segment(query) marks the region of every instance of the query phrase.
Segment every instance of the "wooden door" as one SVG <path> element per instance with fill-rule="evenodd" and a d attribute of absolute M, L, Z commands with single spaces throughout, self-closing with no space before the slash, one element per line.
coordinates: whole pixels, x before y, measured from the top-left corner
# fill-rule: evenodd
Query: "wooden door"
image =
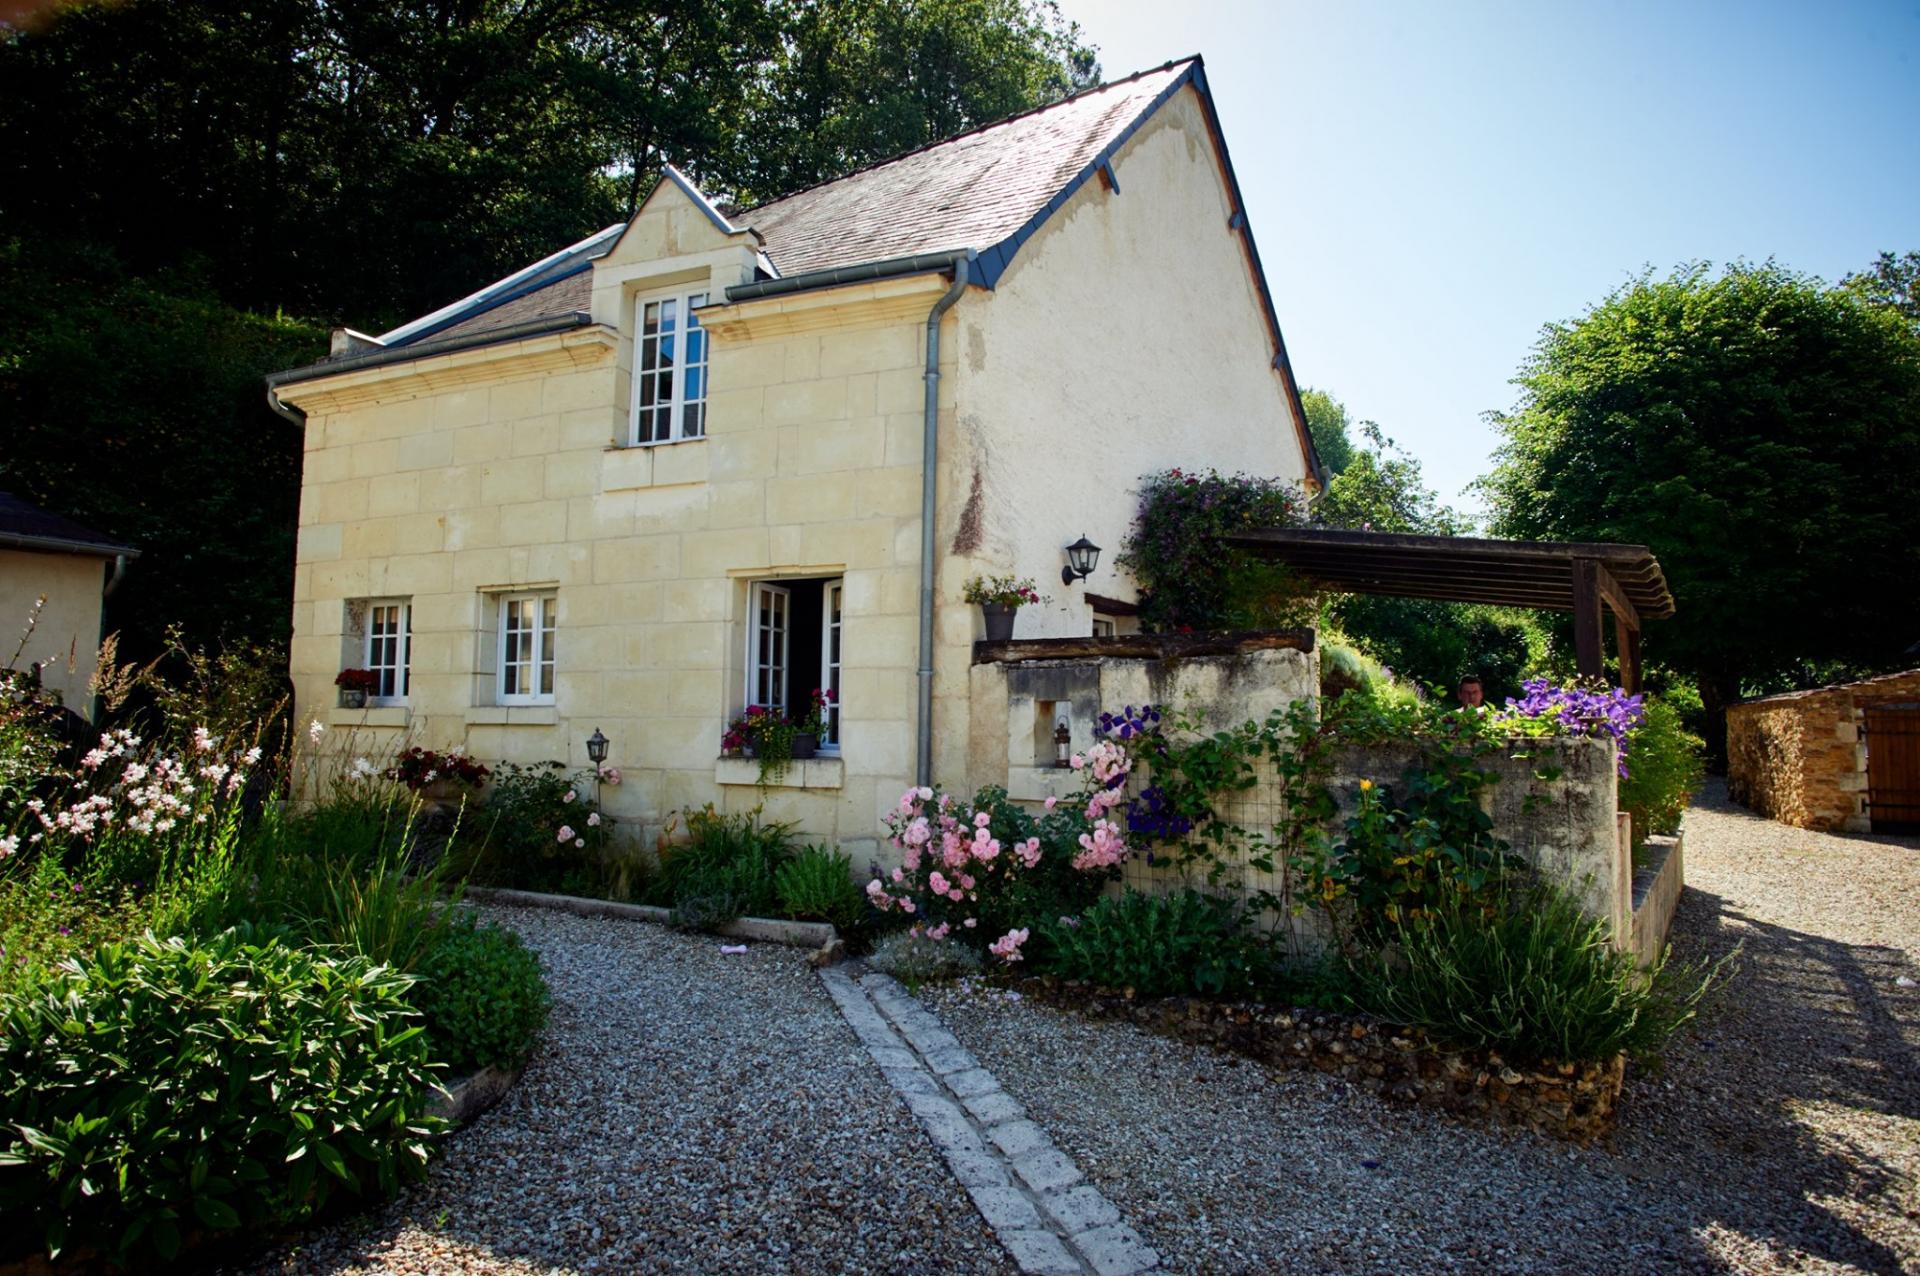
<path fill-rule="evenodd" d="M 1868 799 L 1872 827 L 1875 832 L 1901 832 L 1920 831 L 1920 702 L 1865 707 L 1864 713 L 1868 763 Z"/>

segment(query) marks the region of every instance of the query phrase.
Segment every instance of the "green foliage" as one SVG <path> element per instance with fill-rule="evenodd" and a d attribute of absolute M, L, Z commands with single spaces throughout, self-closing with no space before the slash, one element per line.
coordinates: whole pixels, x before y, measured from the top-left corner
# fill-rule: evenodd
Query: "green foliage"
<path fill-rule="evenodd" d="M 762 822 L 760 809 L 734 814 L 719 813 L 710 805 L 687 813 L 687 842 L 663 848 L 650 902 L 673 908 L 683 924 L 695 929 L 709 929 L 742 916 L 771 916 L 781 904 L 775 876 L 793 856 L 791 823 Z"/>
<path fill-rule="evenodd" d="M 1325 911 L 1345 949 L 1378 944 L 1393 926 L 1430 917 L 1442 906 L 1472 902 L 1496 882 L 1511 860 L 1510 848 L 1493 834 L 1492 820 L 1481 804 L 1495 778 L 1472 761 L 1445 748 L 1428 751 L 1423 761 L 1407 770 L 1396 794 L 1370 779 L 1361 779 L 1356 805 L 1336 839 L 1317 839 L 1293 861 L 1306 895 Z"/>
<path fill-rule="evenodd" d="M 1623 1052 L 1635 1060 L 1649 1061 L 1696 1016 L 1703 1000 L 1730 975 L 1730 957 L 1705 970 L 1672 965 L 1664 958 L 1650 970 L 1640 970 L 1632 956 L 1613 947 L 1607 925 L 1585 914 L 1576 900 L 1551 887 L 1509 884 L 1488 899 L 1446 901 L 1420 919 L 1404 921 L 1391 932 L 1392 944 L 1362 952 L 1351 963 L 1356 1004 L 1392 1023 L 1421 1028 L 1455 1047 L 1489 1049 L 1516 1063 L 1605 1061 Z"/>
<path fill-rule="evenodd" d="M 1064 978 L 1129 989 L 1144 999 L 1182 995 L 1239 998 L 1256 994 L 1268 985 L 1274 961 L 1266 945 L 1250 931 L 1244 909 L 1234 900 L 1191 891 L 1161 896 L 1131 891 L 1103 898 L 1078 916 L 1040 922 L 1048 942 L 1041 949 L 1043 970 Z"/>
<path fill-rule="evenodd" d="M 1708 745 L 1717 755 L 1724 706 L 1747 686 L 1791 675 L 1805 662 L 1840 662 L 1862 670 L 1896 667 L 1914 637 L 1911 599 L 1920 595 L 1920 342 L 1903 314 L 1770 264 L 1731 266 L 1715 277 L 1704 264 L 1631 281 L 1575 320 L 1548 326 L 1520 374 L 1518 406 L 1495 420 L 1503 436 L 1497 467 L 1485 483 L 1496 535 L 1648 544 L 1659 557 L 1677 604 L 1677 615 L 1646 630 L 1645 658 L 1696 675 L 1709 718 Z"/>
<path fill-rule="evenodd" d="M 458 1075 L 489 1067 L 516 1069 L 529 1060 L 552 1005 L 537 956 L 525 947 L 518 935 L 491 924 L 483 925 L 469 912 L 445 926 L 418 966 L 419 983 L 413 989 L 410 1000 L 424 1014 L 431 1055 Z"/>
<path fill-rule="evenodd" d="M 793 918 L 827 921 L 843 932 L 858 928 L 870 911 L 863 891 L 853 883 L 851 857 L 822 846 L 809 846 L 775 871 L 775 887 L 782 915 Z"/>
<path fill-rule="evenodd" d="M 1920 333 L 1920 251 L 1909 251 L 1900 256 L 1883 251 L 1869 270 L 1847 275 L 1840 285 L 1869 305 L 1888 309 L 1904 318 Z"/>
<path fill-rule="evenodd" d="M 1519 696 L 1525 676 L 1553 662 L 1555 632 L 1536 615 L 1519 610 L 1433 600 L 1354 594 L 1328 596 L 1323 607 L 1322 631 L 1333 630 L 1406 682 L 1434 690 L 1440 698 L 1451 702 L 1459 679 L 1470 672 L 1481 676 L 1488 704 Z"/>
<path fill-rule="evenodd" d="M 312 1217 L 335 1193 L 389 1193 L 424 1174 L 434 1122 L 420 1115 L 430 1075 L 425 1040 L 405 997 L 409 979 L 361 959 L 296 950 L 241 930 L 193 943 L 180 939 L 104 945 L 89 959 L 71 961 L 39 985 L 0 996 L 0 1203 L 14 1225 L 34 1228 L 53 1257 L 69 1247 L 99 1246 L 124 1262 L 178 1253 L 185 1230 L 275 1229 Z"/>
<path fill-rule="evenodd" d="M 519 889 L 554 890 L 567 885 L 594 887 L 604 880 L 613 821 L 599 812 L 593 769 L 569 773 L 560 762 L 525 765 L 504 763 L 494 770 L 484 810 L 484 839 L 474 856 L 473 877 L 488 884 Z M 559 835 L 563 828 L 572 835 L 563 840 Z"/>
<path fill-rule="evenodd" d="M 924 984 L 945 982 L 981 972 L 981 956 L 976 950 L 953 938 L 936 939 L 916 930 L 893 933 L 881 939 L 866 959 L 870 966 L 898 980 L 913 991 Z"/>
<path fill-rule="evenodd" d="M 1353 456 L 1350 415 L 1344 404 L 1327 392 L 1314 389 L 1302 389 L 1300 398 L 1306 415 L 1309 433 L 1320 461 L 1329 475 L 1337 476 L 1346 469 Z"/>
<path fill-rule="evenodd" d="M 131 891 L 90 883 L 69 870 L 57 857 L 39 855 L 23 866 L 0 872 L 0 993 L 31 983 L 69 956 L 91 952 L 95 946 L 139 932 L 145 912 Z"/>
<path fill-rule="evenodd" d="M 1306 619 L 1308 591 L 1283 570 L 1226 545 L 1218 538 L 1230 532 L 1297 525 L 1304 514 L 1305 500 L 1296 488 L 1279 480 L 1206 471 L 1203 475 L 1175 469 L 1142 478 L 1141 504 L 1117 563 L 1135 575 L 1142 589 L 1141 624 L 1148 631 L 1207 630 L 1271 627 Z"/>
<path fill-rule="evenodd" d="M 1349 464 L 1335 477 L 1313 509 L 1315 521 L 1326 526 L 1386 532 L 1455 535 L 1467 530 L 1465 519 L 1443 504 L 1425 483 L 1422 467 L 1415 457 L 1401 449 L 1371 421 L 1359 427 L 1369 446 L 1355 449 Z"/>
<path fill-rule="evenodd" d="M 1683 726 L 1680 712 L 1664 699 L 1648 694 L 1643 701 L 1644 719 L 1627 737 L 1631 756 L 1630 776 L 1619 783 L 1619 805 L 1632 814 L 1635 845 L 1643 844 L 1648 834 L 1677 834 L 1686 806 L 1703 781 L 1705 771 L 1703 741 Z"/>
<path fill-rule="evenodd" d="M 188 640 L 204 646 L 226 637 L 272 646 L 288 639 L 301 454 L 300 433 L 266 409 L 260 384 L 264 372 L 310 360 L 325 351 L 322 329 L 236 310 L 184 273 L 158 282 L 127 278 L 113 264 L 111 255 L 0 240 L 0 414 L 8 423 L 0 485 L 143 551 L 106 605 L 105 627 L 128 635 L 126 654 L 143 661 L 167 650 L 177 623 Z M 231 703 L 239 718 L 251 713 L 252 681 Z"/>

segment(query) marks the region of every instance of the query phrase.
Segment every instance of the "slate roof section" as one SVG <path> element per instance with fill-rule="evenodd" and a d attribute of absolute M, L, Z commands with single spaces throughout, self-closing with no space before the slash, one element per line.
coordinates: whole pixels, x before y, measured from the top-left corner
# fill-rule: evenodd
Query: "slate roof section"
<path fill-rule="evenodd" d="M 751 227 L 763 237 L 765 252 L 784 277 L 948 249 L 989 248 L 1012 236 L 1152 106 L 1193 65 L 1190 59 L 1083 92 L 1076 96 L 935 144 L 736 215 L 733 221 Z"/>
<path fill-rule="evenodd" d="M 138 556 L 139 550 L 94 531 L 75 521 L 43 509 L 9 493 L 0 491 L 0 547 L 97 555 L 101 557 Z"/>
<path fill-rule="evenodd" d="M 572 273 L 542 284 L 529 291 L 433 332 L 430 339 L 438 340 L 477 335 L 508 327 L 524 322 L 589 309 L 592 280 L 591 262 L 582 264 Z"/>

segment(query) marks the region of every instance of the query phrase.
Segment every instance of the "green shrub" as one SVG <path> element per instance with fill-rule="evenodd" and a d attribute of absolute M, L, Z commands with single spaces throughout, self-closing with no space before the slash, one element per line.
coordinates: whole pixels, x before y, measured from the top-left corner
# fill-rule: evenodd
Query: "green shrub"
<path fill-rule="evenodd" d="M 422 958 L 411 1000 L 424 1013 L 432 1055 L 459 1075 L 487 1067 L 518 1068 L 529 1059 L 552 1006 L 538 959 L 514 933 L 494 925 L 480 925 L 472 913 L 464 913 L 442 929 L 434 946 Z"/>
<path fill-rule="evenodd" d="M 494 771 L 487 795 L 484 816 L 484 840 L 475 863 L 475 878 L 491 885 L 534 890 L 564 889 L 569 893 L 606 895 L 604 855 L 612 835 L 613 821 L 598 810 L 596 775 L 591 769 L 569 773 L 559 761 L 523 766 L 506 762 Z"/>
<path fill-rule="evenodd" d="M 1542 884 L 1509 885 L 1480 899 L 1443 905 L 1422 921 L 1400 925 L 1391 944 L 1353 959 L 1353 997 L 1360 1007 L 1396 1024 L 1420 1028 L 1455 1047 L 1494 1049 L 1510 1061 L 1526 1063 L 1603 1061 L 1623 1052 L 1635 1060 L 1654 1061 L 1668 1041 L 1696 1016 L 1703 998 L 1727 976 L 1730 958 L 1704 970 L 1660 962 L 1645 970 L 1613 946 L 1607 925 L 1589 916 L 1567 893 Z"/>
<path fill-rule="evenodd" d="M 759 808 L 739 814 L 722 814 L 709 805 L 687 815 L 688 841 L 662 850 L 650 902 L 674 908 L 688 925 L 706 930 L 744 915 L 769 916 L 780 906 L 775 874 L 793 857 L 790 823 L 762 823 Z"/>
<path fill-rule="evenodd" d="M 1643 702 L 1645 717 L 1629 735 L 1630 775 L 1619 784 L 1619 806 L 1633 815 L 1633 834 L 1636 847 L 1643 844 L 1648 835 L 1678 833 L 1686 806 L 1705 778 L 1703 740 L 1686 729 L 1677 709 L 1666 701 L 1649 695 Z"/>
<path fill-rule="evenodd" d="M 1185 995 L 1240 997 L 1253 995 L 1268 985 L 1273 963 L 1266 945 L 1250 931 L 1244 911 L 1235 901 L 1192 891 L 1162 896 L 1130 891 L 1119 896 L 1103 898 L 1076 918 L 1064 917 L 1041 925 L 1048 942 L 1041 950 L 1040 966 L 1051 974 L 1117 988 L 1131 988 L 1143 998 Z"/>
<path fill-rule="evenodd" d="M 923 933 L 905 931 L 888 935 L 877 943 L 866 960 L 870 966 L 898 980 L 913 990 L 926 983 L 944 982 L 981 972 L 981 957 L 976 950 L 952 938 L 935 939 Z"/>
<path fill-rule="evenodd" d="M 821 846 L 809 846 L 775 872 L 775 885 L 782 915 L 793 918 L 827 921 L 843 932 L 860 925 L 870 911 L 864 893 L 852 880 L 852 864 L 849 856 Z"/>
<path fill-rule="evenodd" d="M 1310 614 L 1309 594 L 1302 583 L 1226 543 L 1224 536 L 1237 531 L 1299 525 L 1305 513 L 1306 499 L 1295 486 L 1278 479 L 1175 469 L 1142 477 L 1139 509 L 1117 561 L 1142 584 L 1141 623 L 1146 631 L 1213 630 Z"/>
<path fill-rule="evenodd" d="M 73 1246 L 98 1246 L 122 1262 L 150 1251 L 169 1259 L 180 1249 L 184 1230 L 280 1227 L 310 1217 L 335 1193 L 389 1192 L 424 1173 L 435 1122 L 420 1115 L 430 1077 L 425 1038 L 406 997 L 410 979 L 358 957 L 337 958 L 288 947 L 242 928 L 194 944 L 179 938 L 104 945 L 88 958 L 70 960 L 37 986 L 0 996 L 0 1208 L 13 1226 L 36 1229 L 51 1256 Z"/>

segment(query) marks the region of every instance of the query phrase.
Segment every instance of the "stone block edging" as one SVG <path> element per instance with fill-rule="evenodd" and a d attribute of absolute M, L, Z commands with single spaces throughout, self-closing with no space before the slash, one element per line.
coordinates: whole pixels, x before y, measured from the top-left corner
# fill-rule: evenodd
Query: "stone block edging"
<path fill-rule="evenodd" d="M 1531 1069 L 1514 1068 L 1492 1052 L 1451 1050 L 1431 1042 L 1423 1032 L 1328 1012 L 1184 998 L 1141 1000 L 1120 991 L 1041 975 L 1016 981 L 1018 990 L 1061 1009 L 1098 1018 L 1121 1020 L 1155 1034 L 1243 1054 L 1280 1069 L 1312 1069 L 1339 1076 L 1392 1102 L 1416 1104 L 1475 1119 L 1524 1127 L 1546 1136 L 1585 1145 L 1607 1136 L 1615 1127 L 1625 1059 Z"/>
<path fill-rule="evenodd" d="M 463 896 L 477 902 L 568 911 L 582 916 L 603 916 L 667 925 L 672 917 L 668 908 L 572 896 L 499 888 L 468 886 Z M 819 949 L 839 938 L 831 923 L 742 917 L 711 932 L 723 937 L 755 940 Z"/>
<path fill-rule="evenodd" d="M 468 1124 L 498 1103 L 518 1080 L 524 1069 L 506 1069 L 490 1066 L 437 1088 L 429 1101 L 428 1114 L 445 1119 L 457 1128 Z"/>

